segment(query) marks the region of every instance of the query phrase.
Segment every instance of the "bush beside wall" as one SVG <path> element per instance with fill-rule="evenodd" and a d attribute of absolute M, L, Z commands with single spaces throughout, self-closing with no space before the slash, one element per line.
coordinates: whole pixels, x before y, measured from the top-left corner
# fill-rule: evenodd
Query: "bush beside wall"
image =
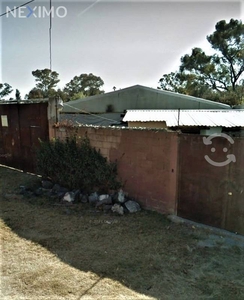
<path fill-rule="evenodd" d="M 49 142 L 41 142 L 41 146 L 37 153 L 37 169 L 40 175 L 50 178 L 54 182 L 71 189 L 80 189 L 83 191 L 88 193 L 94 191 L 106 192 L 110 189 L 115 190 L 122 186 L 117 179 L 117 167 L 116 162 L 108 162 L 106 158 L 101 155 L 100 151 L 91 146 L 89 139 L 85 137 L 78 143 L 75 137 L 69 137 L 62 141 L 59 138 Z"/>

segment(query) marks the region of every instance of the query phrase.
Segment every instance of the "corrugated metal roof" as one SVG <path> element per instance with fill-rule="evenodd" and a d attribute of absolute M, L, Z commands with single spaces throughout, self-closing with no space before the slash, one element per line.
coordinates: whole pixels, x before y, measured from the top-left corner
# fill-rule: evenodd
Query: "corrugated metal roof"
<path fill-rule="evenodd" d="M 128 109 L 189 109 L 231 109 L 229 105 L 204 99 L 182 94 L 147 87 L 139 85 L 133 86 L 107 93 L 93 96 L 64 103 L 63 112 L 68 113 L 75 113 L 79 111 L 85 113 L 85 112 L 92 113 L 106 113 L 108 106 L 113 106 L 113 112 L 122 112 Z"/>
<path fill-rule="evenodd" d="M 0 105 L 17 104 L 30 104 L 45 103 L 49 101 L 49 98 L 36 98 L 38 99 L 33 99 L 19 100 L 13 99 L 15 100 L 0 100 Z"/>
<path fill-rule="evenodd" d="M 165 121 L 168 127 L 185 126 L 202 126 L 215 127 L 219 126 L 226 127 L 244 127 L 244 110 L 219 110 L 214 110 L 128 110 L 123 120 L 125 122 L 161 122 Z"/>
<path fill-rule="evenodd" d="M 72 121 L 75 125 L 79 124 L 88 125 L 103 126 L 120 125 L 121 119 L 121 114 L 119 113 L 114 113 L 96 114 L 98 115 L 92 114 L 65 114 L 61 113 L 60 116 L 60 121 L 66 121 L 64 120 Z"/>

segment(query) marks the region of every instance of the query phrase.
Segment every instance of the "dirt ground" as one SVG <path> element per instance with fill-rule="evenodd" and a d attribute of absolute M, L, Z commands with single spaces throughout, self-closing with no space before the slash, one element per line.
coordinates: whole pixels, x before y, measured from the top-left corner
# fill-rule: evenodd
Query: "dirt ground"
<path fill-rule="evenodd" d="M 120 216 L 98 212 L 87 204 L 64 205 L 43 197 L 25 197 L 19 194 L 19 186 L 23 185 L 31 187 L 37 186 L 41 183 L 39 177 L 0 166 L 1 241 L 1 277 L 2 299 L 49 299 L 53 300 L 66 299 L 166 299 L 228 299 L 233 300 L 244 299 L 244 249 L 235 245 L 228 247 L 221 247 L 220 243 L 213 247 L 199 247 L 199 242 L 203 241 L 210 234 L 204 229 L 198 229 L 193 226 L 172 223 L 165 216 L 149 211 L 142 211 L 138 213 Z"/>

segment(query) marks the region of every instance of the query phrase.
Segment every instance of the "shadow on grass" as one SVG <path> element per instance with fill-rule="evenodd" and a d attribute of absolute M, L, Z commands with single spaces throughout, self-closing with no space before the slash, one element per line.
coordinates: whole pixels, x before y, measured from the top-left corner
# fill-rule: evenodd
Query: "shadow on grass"
<path fill-rule="evenodd" d="M 205 249 L 195 249 L 196 242 L 204 234 L 191 228 L 170 223 L 165 217 L 156 213 L 147 211 L 120 216 L 98 212 L 87 204 L 79 204 L 67 206 L 54 203 L 45 198 L 22 198 L 18 196 L 13 197 L 11 195 L 1 201 L 1 216 L 5 223 L 19 236 L 37 243 L 41 245 L 56 255 L 60 260 L 81 271 L 96 273 L 101 278 L 108 277 L 121 283 L 136 292 L 160 299 L 194 299 L 198 298 L 206 299 L 212 295 L 226 299 L 242 299 L 244 286 L 238 283 L 240 273 L 235 273 L 235 268 L 243 259 L 243 252 L 231 250 Z M 26 184 L 26 180 L 32 182 L 36 182 L 36 177 L 30 178 L 26 175 L 22 175 L 10 170 L 1 170 L 1 174 L 9 183 L 1 193 L 5 194 L 22 184 Z M 229 276 L 231 276 L 234 288 L 229 292 L 228 288 Z M 225 275 L 227 265 L 223 265 L 224 262 L 232 266 Z M 87 290 L 80 297 L 86 294 Z M 237 282 L 235 287 L 235 278 Z"/>

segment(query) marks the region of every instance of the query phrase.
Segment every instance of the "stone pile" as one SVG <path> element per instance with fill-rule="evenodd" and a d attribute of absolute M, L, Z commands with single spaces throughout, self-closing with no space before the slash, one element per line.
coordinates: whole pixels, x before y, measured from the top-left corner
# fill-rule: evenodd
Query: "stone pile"
<path fill-rule="evenodd" d="M 123 216 L 125 212 L 134 213 L 141 210 L 139 203 L 130 198 L 127 193 L 126 193 L 121 189 L 118 191 L 114 191 L 108 194 L 101 194 L 94 192 L 89 195 L 84 193 L 80 189 L 74 190 L 70 190 L 66 188 L 52 182 L 48 180 L 42 180 L 41 186 L 33 191 L 29 189 L 24 186 L 20 186 L 20 194 L 28 196 L 46 196 L 58 200 L 63 203 L 67 203 L 71 204 L 76 203 L 88 203 L 92 206 L 97 210 L 101 210 L 105 212 L 112 212 Z"/>

